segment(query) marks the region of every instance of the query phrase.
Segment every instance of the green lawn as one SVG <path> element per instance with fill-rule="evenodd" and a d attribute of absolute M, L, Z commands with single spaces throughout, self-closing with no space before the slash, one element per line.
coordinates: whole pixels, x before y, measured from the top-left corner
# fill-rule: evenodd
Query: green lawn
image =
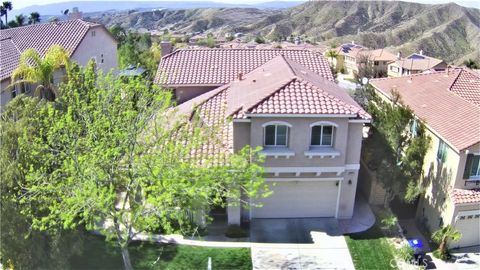
<path fill-rule="evenodd" d="M 389 243 L 378 227 L 375 226 L 367 231 L 361 233 L 351 234 L 345 237 L 356 270 L 397 269 L 394 259 L 393 247 Z"/>
<path fill-rule="evenodd" d="M 134 269 L 173 269 L 177 270 L 207 269 L 208 257 L 212 257 L 212 269 L 217 269 L 234 270 L 238 269 L 243 270 L 252 269 L 250 250 L 249 248 L 212 248 L 172 245 L 166 245 L 154 243 L 132 243 L 129 248 L 132 262 Z M 123 269 L 123 262 L 119 250 L 114 245 L 106 243 L 101 237 L 90 237 L 83 243 L 83 252 L 69 260 L 69 265 L 64 269 Z"/>

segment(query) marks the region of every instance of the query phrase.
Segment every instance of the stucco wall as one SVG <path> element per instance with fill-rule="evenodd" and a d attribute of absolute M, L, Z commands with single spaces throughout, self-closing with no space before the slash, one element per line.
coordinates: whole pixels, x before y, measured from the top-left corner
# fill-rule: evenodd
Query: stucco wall
<path fill-rule="evenodd" d="M 176 97 L 178 103 L 182 103 L 195 97 L 212 90 L 218 87 L 218 86 L 180 86 L 174 88 Z"/>
<path fill-rule="evenodd" d="M 118 69 L 117 44 L 115 40 L 111 37 L 103 27 L 94 27 L 89 30 L 82 41 L 77 48 L 73 54 L 71 58 L 77 62 L 81 65 L 86 65 L 91 58 L 95 59 L 97 67 L 105 72 L 108 72 L 112 69 Z"/>

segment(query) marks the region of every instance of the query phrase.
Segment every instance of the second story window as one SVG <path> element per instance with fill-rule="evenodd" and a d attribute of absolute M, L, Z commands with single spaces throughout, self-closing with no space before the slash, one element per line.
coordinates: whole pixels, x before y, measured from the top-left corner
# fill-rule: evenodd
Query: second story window
<path fill-rule="evenodd" d="M 437 160 L 442 161 L 440 162 L 444 162 L 446 161 L 447 153 L 447 146 L 445 142 L 441 140 L 439 142 L 437 153 Z"/>
<path fill-rule="evenodd" d="M 334 126 L 330 125 L 316 125 L 311 127 L 311 146 L 333 147 L 334 130 Z"/>
<path fill-rule="evenodd" d="M 273 146 L 286 147 L 288 143 L 288 138 L 289 128 L 287 125 L 283 124 L 269 124 L 264 127 L 264 146 Z"/>
<path fill-rule="evenodd" d="M 465 169 L 464 174 L 464 179 L 480 179 L 480 155 L 476 155 L 470 154 L 467 157 Z"/>

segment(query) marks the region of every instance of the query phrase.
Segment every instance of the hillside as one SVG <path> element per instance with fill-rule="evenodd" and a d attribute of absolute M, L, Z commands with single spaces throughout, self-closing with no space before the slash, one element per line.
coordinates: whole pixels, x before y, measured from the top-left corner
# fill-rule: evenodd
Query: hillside
<path fill-rule="evenodd" d="M 462 7 L 455 4 L 428 5 L 408 2 L 378 1 L 323 1 L 305 3 L 295 7 L 283 10 L 270 10 L 250 8 L 221 8 L 166 10 L 143 12 L 128 12 L 108 14 L 91 18 L 107 25 L 119 24 L 126 28 L 157 30 L 168 28 L 168 29 L 186 33 L 200 31 L 212 32 L 218 34 L 229 32 L 242 32 L 254 35 L 260 34 L 271 38 L 278 37 L 287 37 L 291 35 L 304 35 L 317 42 L 328 44 L 337 44 L 341 42 L 354 40 L 358 43 L 374 48 L 387 47 L 393 52 L 400 51 L 405 55 L 422 49 L 426 54 L 445 59 L 450 62 L 460 62 L 464 59 L 469 58 L 480 60 L 480 54 L 477 46 L 480 42 L 480 9 Z"/>

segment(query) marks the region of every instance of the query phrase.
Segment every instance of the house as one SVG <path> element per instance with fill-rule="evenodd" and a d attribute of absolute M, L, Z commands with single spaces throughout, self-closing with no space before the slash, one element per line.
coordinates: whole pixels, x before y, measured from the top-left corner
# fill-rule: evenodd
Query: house
<path fill-rule="evenodd" d="M 173 89 L 178 104 L 229 83 L 233 80 L 240 74 L 246 74 L 257 68 L 268 61 L 281 54 L 307 67 L 317 74 L 321 74 L 329 80 L 334 80 L 328 63 L 323 56 L 319 53 L 307 50 L 250 49 L 183 49 L 172 51 L 171 46 L 168 42 L 161 42 L 162 54 L 165 52 L 171 52 L 163 57 L 159 65 L 156 76 L 155 82 L 165 88 Z"/>
<path fill-rule="evenodd" d="M 43 56 L 51 45 L 60 45 L 66 50 L 71 59 L 75 61 L 81 65 L 85 65 L 91 59 L 95 60 L 98 68 L 106 72 L 117 68 L 117 42 L 103 25 L 92 23 L 78 19 L 73 20 L 30 25 L 26 26 L 2 30 L 0 30 L 0 49 L 1 61 L 0 74 L 1 88 L 0 105 L 3 106 L 10 100 L 20 93 L 30 93 L 34 90 L 32 85 L 18 85 L 14 88 L 8 87 L 11 83 L 11 75 L 18 65 L 21 53 L 30 48 L 35 49 L 39 54 Z M 55 78 L 56 82 L 62 76 L 59 71 L 58 77 Z"/>
<path fill-rule="evenodd" d="M 451 243 L 451 247 L 460 247 L 480 245 L 480 87 L 480 75 L 467 69 L 454 69 L 445 71 L 391 78 L 370 80 L 371 84 L 381 96 L 387 99 L 391 97 L 391 90 L 395 89 L 400 93 L 403 103 L 413 110 L 416 118 L 425 122 L 427 134 L 431 139 L 431 145 L 425 157 L 423 171 L 423 182 L 426 189 L 418 204 L 416 216 L 430 231 L 434 231 L 442 226 L 451 224 L 457 228 L 463 235 L 460 241 Z"/>
<path fill-rule="evenodd" d="M 432 71 L 442 71 L 447 68 L 447 64 L 445 61 L 424 55 L 422 50 L 418 53 L 410 54 L 406 59 L 397 59 L 393 62 L 388 65 L 388 77 L 396 77 L 414 74 L 420 73 L 431 70 Z"/>
<path fill-rule="evenodd" d="M 260 153 L 265 156 L 265 178 L 273 193 L 270 197 L 256 200 L 245 198 L 252 205 L 263 204 L 263 207 L 244 208 L 231 205 L 227 206 L 228 222 L 232 225 L 255 218 L 296 218 L 321 217 L 352 218 L 356 192 L 363 127 L 371 118 L 345 91 L 336 85 L 326 60 L 321 54 L 297 50 L 211 49 L 213 50 L 179 51 L 163 58 L 160 66 L 172 71 L 174 66 L 177 73 L 166 73 L 159 68 L 159 74 L 165 74 L 165 81 L 179 86 L 188 84 L 189 89 L 182 89 L 198 95 L 188 95 L 188 100 L 178 106 L 178 111 L 190 117 L 197 115 L 206 126 L 221 123 L 223 127 L 218 134 L 219 140 L 213 138 L 211 143 L 203 148 L 209 155 L 234 153 L 247 146 L 264 148 Z M 181 64 L 186 62 L 196 63 L 187 68 Z M 216 88 L 210 90 L 204 89 L 203 85 Z M 224 63 L 218 59 L 228 59 Z"/>
<path fill-rule="evenodd" d="M 333 65 L 337 67 L 344 67 L 345 71 L 350 75 L 357 74 L 362 66 L 366 64 L 372 65 L 376 73 L 380 75 L 387 74 L 387 68 L 388 64 L 396 60 L 397 56 L 391 53 L 384 49 L 369 49 L 362 46 L 355 44 L 352 40 L 352 43 L 343 44 L 336 50 L 338 55 L 337 59 L 331 59 Z"/>

